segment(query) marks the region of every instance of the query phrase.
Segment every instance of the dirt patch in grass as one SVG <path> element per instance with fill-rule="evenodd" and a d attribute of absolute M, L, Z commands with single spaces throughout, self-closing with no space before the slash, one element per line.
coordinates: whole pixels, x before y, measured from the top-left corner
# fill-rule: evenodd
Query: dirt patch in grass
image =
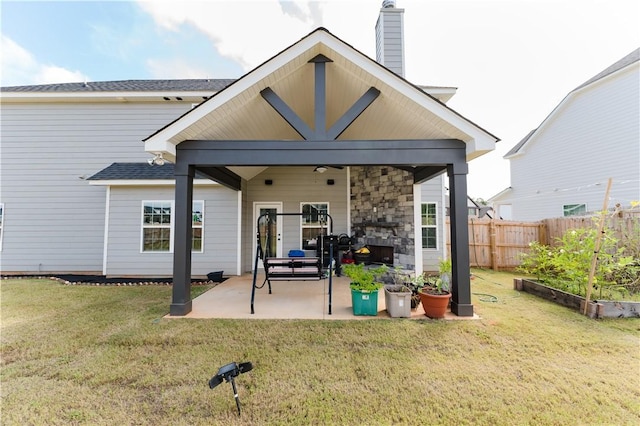
<path fill-rule="evenodd" d="M 354 321 L 164 320 L 172 294 L 169 286 L 119 287 L 69 286 L 46 280 L 3 280 L 0 285 L 2 323 L 0 328 L 2 424 L 228 424 L 232 425 L 297 424 L 492 424 L 640 424 L 640 320 L 590 320 L 577 313 L 512 289 L 513 275 L 476 270 L 472 284 L 473 302 L 480 321 L 358 320 Z M 243 407 L 242 418 L 238 418 L 230 385 L 225 383 L 210 391 L 206 383 L 220 366 L 232 361 L 253 361 L 254 370 L 236 378 Z"/>

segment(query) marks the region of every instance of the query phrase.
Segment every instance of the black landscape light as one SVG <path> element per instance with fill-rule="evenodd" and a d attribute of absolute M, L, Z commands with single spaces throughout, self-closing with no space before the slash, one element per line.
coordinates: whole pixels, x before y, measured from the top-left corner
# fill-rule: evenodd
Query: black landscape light
<path fill-rule="evenodd" d="M 237 363 L 233 362 L 220 367 L 216 375 L 209 380 L 209 387 L 213 389 L 224 381 L 231 382 L 239 416 L 241 412 L 240 402 L 234 378 L 239 375 L 251 371 L 253 367 L 251 362 Z"/>

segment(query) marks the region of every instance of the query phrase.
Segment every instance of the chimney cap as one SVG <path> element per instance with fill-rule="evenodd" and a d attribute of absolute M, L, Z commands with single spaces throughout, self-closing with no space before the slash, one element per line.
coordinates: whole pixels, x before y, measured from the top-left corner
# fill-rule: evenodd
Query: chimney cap
<path fill-rule="evenodd" d="M 383 0 L 382 5 L 383 8 L 395 8 L 395 0 Z"/>

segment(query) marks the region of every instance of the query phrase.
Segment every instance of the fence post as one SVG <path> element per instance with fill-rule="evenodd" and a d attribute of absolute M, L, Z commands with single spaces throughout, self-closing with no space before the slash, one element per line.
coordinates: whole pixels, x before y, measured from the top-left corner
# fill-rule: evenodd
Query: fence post
<path fill-rule="evenodd" d="M 490 252 L 491 260 L 490 258 L 491 265 L 491 269 L 495 271 L 498 270 L 498 258 L 497 260 L 498 255 L 497 251 L 496 234 L 496 226 L 495 219 L 490 219 Z"/>

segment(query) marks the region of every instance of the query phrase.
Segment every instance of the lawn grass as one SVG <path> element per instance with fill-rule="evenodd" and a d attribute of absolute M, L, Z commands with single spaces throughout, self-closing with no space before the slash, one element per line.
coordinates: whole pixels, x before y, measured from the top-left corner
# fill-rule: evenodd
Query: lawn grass
<path fill-rule="evenodd" d="M 512 289 L 512 274 L 475 270 L 472 288 L 475 309 L 482 319 L 458 321 L 379 319 L 347 321 L 274 320 L 164 319 L 172 295 L 170 286 L 117 287 L 69 286 L 46 280 L 1 280 L 1 371 L 2 425 L 32 424 L 275 425 L 343 424 L 348 425 L 431 424 L 463 425 L 566 424 L 640 424 L 640 319 L 591 320 L 575 312 Z M 254 370 L 236 378 L 243 409 L 241 417 L 237 415 L 230 385 L 225 383 L 210 391 L 206 383 L 219 367 L 231 361 L 253 361 Z"/>

